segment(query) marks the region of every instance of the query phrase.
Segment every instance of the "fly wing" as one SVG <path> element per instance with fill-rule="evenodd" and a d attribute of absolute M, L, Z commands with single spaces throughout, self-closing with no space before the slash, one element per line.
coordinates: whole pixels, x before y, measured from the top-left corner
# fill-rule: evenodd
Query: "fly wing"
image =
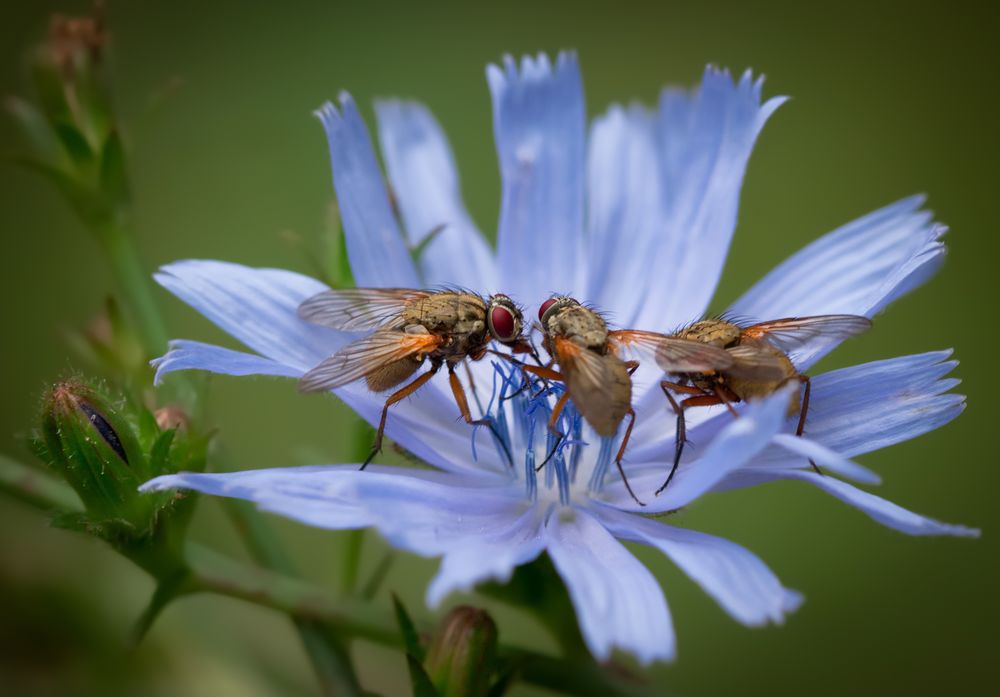
<path fill-rule="evenodd" d="M 401 315 L 407 304 L 414 300 L 428 297 L 431 293 L 427 291 L 401 288 L 354 288 L 348 289 L 328 290 L 313 296 L 301 303 L 298 309 L 298 314 L 301 319 L 317 324 L 345 331 L 355 331 L 377 328 L 400 328 L 403 324 Z"/>
<path fill-rule="evenodd" d="M 873 323 L 867 317 L 855 315 L 821 315 L 815 316 L 786 318 L 760 323 L 744 328 L 741 335 L 741 342 L 764 341 L 787 353 L 797 350 L 808 344 L 813 344 L 818 341 L 835 343 L 847 338 L 861 334 L 869 329 Z"/>
<path fill-rule="evenodd" d="M 733 364 L 726 372 L 734 377 L 761 382 L 776 382 L 782 380 L 788 376 L 786 363 L 772 350 L 753 343 L 739 345 L 726 349 L 733 359 Z"/>
<path fill-rule="evenodd" d="M 554 342 L 557 361 L 571 399 L 575 407 L 598 434 L 605 437 L 613 435 L 631 406 L 631 378 L 624 362 L 612 353 L 601 355 L 562 337 L 557 337 Z"/>
<path fill-rule="evenodd" d="M 403 359 L 427 353 L 438 347 L 442 342 L 441 338 L 432 334 L 411 334 L 394 330 L 379 330 L 346 346 L 306 373 L 299 381 L 299 390 L 303 392 L 325 391 L 343 386 Z"/>
<path fill-rule="evenodd" d="M 733 362 L 733 358 L 726 350 L 709 344 L 653 332 L 637 330 L 619 330 L 609 332 L 609 339 L 617 349 L 622 348 L 640 352 L 650 352 L 657 364 L 666 372 L 675 373 L 720 371 L 729 368 Z"/>

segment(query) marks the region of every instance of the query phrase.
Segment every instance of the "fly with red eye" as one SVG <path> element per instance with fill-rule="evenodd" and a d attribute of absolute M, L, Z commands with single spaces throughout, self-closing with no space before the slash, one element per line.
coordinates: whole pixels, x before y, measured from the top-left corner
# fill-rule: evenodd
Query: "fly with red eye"
<path fill-rule="evenodd" d="M 520 337 L 523 327 L 522 313 L 515 303 L 506 295 L 497 293 L 489 298 L 487 310 L 487 325 L 490 333 L 494 339 L 502 343 L 511 342 Z"/>
<path fill-rule="evenodd" d="M 489 418 L 473 419 L 463 386 L 454 370 L 464 359 L 479 360 L 485 356 L 493 339 L 517 353 L 534 352 L 522 335 L 523 323 L 521 310 L 507 295 L 496 294 L 486 299 L 474 293 L 457 290 L 430 291 L 398 288 L 357 288 L 326 291 L 308 299 L 300 305 L 298 313 L 303 320 L 345 331 L 375 330 L 370 334 L 347 345 L 306 373 L 299 382 L 300 390 L 307 392 L 332 390 L 363 378 L 371 391 L 382 392 L 406 382 L 427 361 L 430 368 L 388 396 L 384 404 L 372 449 L 362 469 L 380 452 L 389 407 L 415 392 L 435 375 L 442 366 L 447 366 L 450 387 L 462 417 L 469 425 L 485 425 L 497 436 L 493 422 Z M 510 465 L 513 459 L 503 440 L 497 438 Z"/>
<path fill-rule="evenodd" d="M 543 345 L 552 359 L 543 367 L 521 364 L 522 370 L 540 378 L 564 382 L 566 389 L 554 406 L 547 427 L 557 438 L 556 444 L 539 467 L 544 466 L 555 453 L 565 437 L 557 428 L 560 416 L 568 400 L 572 400 L 576 409 L 600 437 L 613 437 L 627 415 L 631 417 L 614 460 L 627 491 L 639 505 L 644 505 L 632 490 L 621 463 L 636 419 L 632 403 L 631 375 L 640 363 L 635 360 L 624 360 L 619 354 L 626 349 L 645 349 L 676 368 L 697 365 L 705 370 L 727 367 L 733 360 L 724 350 L 701 343 L 650 332 L 634 330 L 610 330 L 602 316 L 596 311 L 567 296 L 554 296 L 541 304 L 538 315 L 543 335 Z M 558 365 L 558 372 L 552 368 L 553 363 Z"/>

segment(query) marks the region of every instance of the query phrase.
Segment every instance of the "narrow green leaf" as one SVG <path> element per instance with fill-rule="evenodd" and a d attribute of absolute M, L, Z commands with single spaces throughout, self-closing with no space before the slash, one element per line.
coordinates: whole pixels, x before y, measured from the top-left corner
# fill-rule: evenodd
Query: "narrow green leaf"
<path fill-rule="evenodd" d="M 65 153 L 57 139 L 44 115 L 33 105 L 27 101 L 18 97 L 11 96 L 6 98 L 4 104 L 6 109 L 13 119 L 19 126 L 30 146 L 36 159 L 58 166 L 67 164 Z"/>
<path fill-rule="evenodd" d="M 86 137 L 76 126 L 68 122 L 58 121 L 53 123 L 53 129 L 60 142 L 71 159 L 78 166 L 87 166 L 93 164 L 95 157 L 95 153 Z"/>
<path fill-rule="evenodd" d="M 439 697 L 439 694 L 428 676 L 421 663 L 411 654 L 407 653 L 406 657 L 413 693 L 413 697 Z"/>
<path fill-rule="evenodd" d="M 423 661 L 425 657 L 425 651 L 420 641 L 415 626 L 400 599 L 394 593 L 392 597 L 396 618 L 407 652 L 413 656 L 419 661 Z"/>

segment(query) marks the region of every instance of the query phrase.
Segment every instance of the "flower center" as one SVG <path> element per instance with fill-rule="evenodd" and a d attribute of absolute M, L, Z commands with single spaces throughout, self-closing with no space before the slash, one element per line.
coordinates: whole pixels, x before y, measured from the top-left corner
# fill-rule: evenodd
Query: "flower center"
<path fill-rule="evenodd" d="M 590 437 L 598 440 L 599 445 L 584 441 L 584 419 L 569 400 L 550 428 L 553 409 L 560 397 L 565 394 L 565 386 L 559 382 L 526 379 L 518 366 L 494 361 L 493 391 L 484 413 L 495 425 L 491 432 L 501 452 L 510 452 L 513 460 L 512 477 L 523 482 L 526 497 L 533 501 L 541 499 L 569 505 L 574 497 L 590 496 L 602 490 L 607 476 L 615 438 L 599 438 L 588 427 Z"/>

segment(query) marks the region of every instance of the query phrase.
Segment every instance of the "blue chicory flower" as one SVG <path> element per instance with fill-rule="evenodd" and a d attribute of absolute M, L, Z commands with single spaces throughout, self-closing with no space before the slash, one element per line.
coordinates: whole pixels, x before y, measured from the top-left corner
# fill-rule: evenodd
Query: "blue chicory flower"
<path fill-rule="evenodd" d="M 426 594 L 430 605 L 486 579 L 508 579 L 513 569 L 547 551 L 569 590 L 584 638 L 594 655 L 603 659 L 617 646 L 645 662 L 674 657 L 675 641 L 667 604 L 656 579 L 618 540 L 642 543 L 660 549 L 737 620 L 750 626 L 779 621 L 802 602 L 753 553 L 729 541 L 639 515 L 677 510 L 705 493 L 779 480 L 804 481 L 841 499 L 883 524 L 912 535 L 976 535 L 977 531 L 921 517 L 832 475 L 877 484 L 876 474 L 848 459 L 923 434 L 948 422 L 964 410 L 964 397 L 950 392 L 959 382 L 946 376 L 956 365 L 946 350 L 879 361 L 816 375 L 806 437 L 793 437 L 786 390 L 742 409 L 739 420 L 712 408 L 690 413 L 690 446 L 670 487 L 654 497 L 673 455 L 673 418 L 657 385 L 659 370 L 644 364 L 635 377 L 634 401 L 639 417 L 625 462 L 632 486 L 649 505 L 639 508 L 608 463 L 612 449 L 568 410 L 563 418 L 573 440 L 536 476 L 534 466 L 552 445 L 544 429 L 553 398 L 514 393 L 519 376 L 487 360 L 470 365 L 478 386 L 494 385 L 490 411 L 516 460 L 512 469 L 483 430 L 473 457 L 473 429 L 462 422 L 443 380 L 436 379 L 390 412 L 386 434 L 435 469 L 341 465 L 163 476 L 144 485 L 147 490 L 183 488 L 254 501 L 259 507 L 314 526 L 333 529 L 375 527 L 397 548 L 443 560 Z M 431 287 L 447 283 L 481 291 L 500 290 L 524 302 L 539 303 L 555 291 L 574 295 L 610 312 L 620 326 L 665 331 L 703 315 L 714 291 L 736 222 L 741 181 L 756 136 L 783 99 L 761 100 L 761 80 L 708 68 L 695 91 L 664 90 L 657 108 L 613 106 L 587 128 L 581 79 L 574 54 L 561 54 L 553 66 L 544 54 L 487 68 L 503 187 L 496 253 L 486 243 L 462 203 L 454 162 L 444 135 L 428 110 L 418 103 L 394 100 L 377 103 L 379 141 L 401 221 L 397 221 L 363 121 L 348 94 L 317 112 L 327 132 L 351 267 L 359 286 Z M 837 229 L 789 258 L 733 304 L 731 313 L 764 319 L 832 313 L 873 315 L 936 272 L 944 256 L 941 234 L 919 196 L 900 201 Z M 246 353 L 193 341 L 176 341 L 157 363 L 157 377 L 182 368 L 226 374 L 298 377 L 356 336 L 305 323 L 296 316 L 298 304 L 327 287 L 299 273 L 192 259 L 165 266 L 156 280 L 255 352 Z M 376 423 L 384 398 L 355 383 L 335 392 L 369 422 Z M 816 341 L 791 356 L 803 372 L 835 345 Z M 444 223 L 416 262 L 409 251 Z M 827 469 L 828 477 L 811 472 L 807 457 Z"/>

